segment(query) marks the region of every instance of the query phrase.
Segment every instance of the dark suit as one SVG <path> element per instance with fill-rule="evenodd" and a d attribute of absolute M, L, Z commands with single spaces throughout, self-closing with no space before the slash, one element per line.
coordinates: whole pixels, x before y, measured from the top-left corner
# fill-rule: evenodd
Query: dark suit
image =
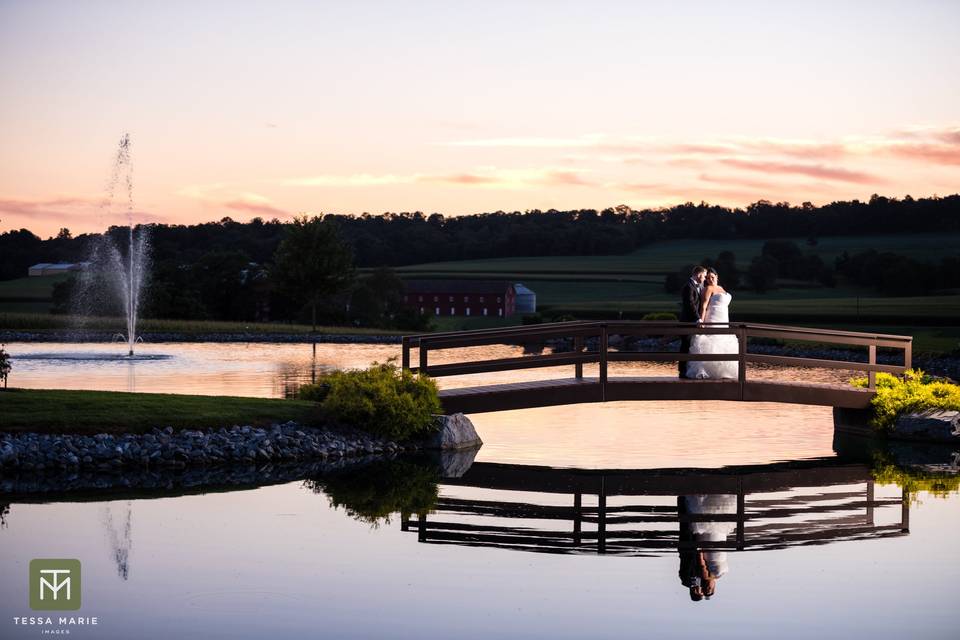
<path fill-rule="evenodd" d="M 700 287 L 692 277 L 684 285 L 681 291 L 681 308 L 679 318 L 679 322 L 697 322 L 699 319 L 699 311 L 701 296 Z M 680 353 L 689 353 L 691 336 L 687 335 L 681 337 Z M 680 378 L 686 377 L 687 361 L 680 361 L 678 366 L 679 372 Z"/>

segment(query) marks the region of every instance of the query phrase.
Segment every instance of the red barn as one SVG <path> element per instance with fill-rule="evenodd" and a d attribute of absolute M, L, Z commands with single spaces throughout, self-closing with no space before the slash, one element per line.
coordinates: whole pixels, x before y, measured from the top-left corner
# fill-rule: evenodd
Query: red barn
<path fill-rule="evenodd" d="M 515 313 L 516 292 L 513 283 L 505 281 L 495 281 L 438 279 L 438 280 L 405 280 L 404 303 L 424 314 L 434 315 L 483 316 L 505 317 Z"/>

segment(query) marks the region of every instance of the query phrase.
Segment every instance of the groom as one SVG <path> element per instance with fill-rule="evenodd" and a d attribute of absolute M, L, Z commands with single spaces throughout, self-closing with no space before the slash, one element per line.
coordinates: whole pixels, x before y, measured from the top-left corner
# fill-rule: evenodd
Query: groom
<path fill-rule="evenodd" d="M 691 276 L 681 290 L 681 309 L 678 321 L 693 323 L 699 321 L 699 310 L 703 283 L 708 269 L 702 266 L 696 266 L 692 271 Z M 684 334 L 681 338 L 680 353 L 689 353 L 691 336 Z M 687 361 L 679 361 L 679 378 L 686 378 Z"/>

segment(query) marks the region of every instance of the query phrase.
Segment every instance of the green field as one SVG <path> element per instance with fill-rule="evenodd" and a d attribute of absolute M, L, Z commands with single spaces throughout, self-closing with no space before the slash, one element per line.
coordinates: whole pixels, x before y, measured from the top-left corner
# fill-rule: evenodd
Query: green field
<path fill-rule="evenodd" d="M 13 280 L 0 281 L 0 311 L 5 312 L 30 313 L 46 313 L 50 311 L 52 304 L 52 294 L 54 285 L 67 279 L 68 275 L 63 274 L 52 276 L 25 277 Z"/>
<path fill-rule="evenodd" d="M 646 274 L 664 274 L 676 271 L 685 264 L 698 263 L 706 257 L 715 257 L 726 249 L 734 253 L 739 264 L 745 267 L 753 257 L 759 255 L 765 240 L 725 240 L 692 239 L 657 242 L 625 255 L 536 257 L 503 258 L 431 263 L 399 267 L 398 272 L 421 277 L 427 273 L 439 276 L 443 274 L 458 275 L 469 273 L 497 274 L 520 278 L 528 278 L 532 275 L 554 273 L 601 274 L 605 273 Z M 786 238 L 795 242 L 804 250 L 819 256 L 828 264 L 845 251 L 852 254 L 870 249 L 893 252 L 920 260 L 938 260 L 949 255 L 956 255 L 960 240 L 960 234 L 906 234 L 875 236 L 841 236 L 820 238 L 815 246 L 808 246 L 804 238 Z"/>
<path fill-rule="evenodd" d="M 63 275 L 48 276 L 26 277 L 13 280 L 0 281 L 0 300 L 7 298 L 31 298 L 45 300 L 50 300 L 54 284 L 65 281 L 69 276 Z"/>
<path fill-rule="evenodd" d="M 742 268 L 761 251 L 764 240 L 715 241 L 701 239 L 657 242 L 625 255 L 597 256 L 524 257 L 421 264 L 397 268 L 404 278 L 469 278 L 502 279 L 523 283 L 537 294 L 537 310 L 544 319 L 565 316 L 587 319 L 613 318 L 638 319 L 651 312 L 678 312 L 678 297 L 663 291 L 664 276 L 687 264 L 698 263 L 725 250 L 733 251 Z M 761 295 L 744 289 L 735 289 L 731 320 L 873 330 L 869 327 L 884 326 L 887 333 L 916 335 L 918 351 L 948 351 L 960 348 L 960 292 L 953 290 L 934 296 L 883 297 L 873 290 L 844 285 L 829 289 L 814 283 L 780 279 L 777 289 Z M 870 249 L 893 252 L 920 260 L 934 261 L 959 252 L 960 234 L 913 234 L 903 235 L 827 237 L 810 246 L 804 238 L 791 238 L 805 251 L 816 254 L 829 264 L 845 251 L 853 254 Z M 442 330 L 468 329 L 520 323 L 520 319 L 440 317 L 434 320 Z"/>
<path fill-rule="evenodd" d="M 57 390 L 12 389 L 0 390 L 0 432 L 33 431 L 48 433 L 143 433 L 154 427 L 167 427 L 195 429 L 229 427 L 235 424 L 257 426 L 292 420 L 305 424 L 316 424 L 320 419 L 316 403 L 304 401 L 220 396 L 197 396 L 168 394 Z"/>

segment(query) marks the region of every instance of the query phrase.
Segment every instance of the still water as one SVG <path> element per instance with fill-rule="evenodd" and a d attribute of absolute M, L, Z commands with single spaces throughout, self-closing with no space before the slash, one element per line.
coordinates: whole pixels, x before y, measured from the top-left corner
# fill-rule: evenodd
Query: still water
<path fill-rule="evenodd" d="M 241 478 L 216 473 L 129 474 L 120 480 L 84 476 L 72 482 L 84 491 L 46 490 L 28 478 L 8 479 L 0 496 L 0 638 L 40 637 L 45 627 L 14 625 L 13 617 L 36 616 L 27 599 L 28 564 L 31 558 L 78 558 L 82 564 L 83 608 L 53 616 L 53 629 L 69 629 L 73 638 L 248 638 L 304 636 L 338 638 L 771 638 L 955 638 L 959 617 L 953 598 L 960 574 L 960 552 L 952 542 L 960 522 L 960 500 L 952 489 L 907 491 L 878 472 L 876 453 L 835 441 L 830 409 L 769 404 L 650 402 L 556 407 L 473 416 L 484 443 L 474 460 L 451 465 L 430 460 L 383 462 L 352 469 L 308 468 L 251 469 Z M 127 364 L 53 357 L 49 354 L 110 352 L 110 345 L 30 345 L 8 345 L 15 357 L 12 383 L 25 387 L 87 388 L 279 397 L 327 368 L 363 366 L 399 353 L 394 345 L 318 345 L 315 356 L 310 345 L 149 345 L 143 353 L 166 357 Z M 60 626 L 59 615 L 97 616 L 97 626 Z M 757 376 L 813 375 L 831 381 L 837 372 L 750 371 Z M 497 374 L 439 380 L 443 386 L 494 382 Z M 670 366 L 617 367 L 622 373 L 670 375 Z M 520 372 L 532 378 L 571 374 L 564 369 Z"/>

